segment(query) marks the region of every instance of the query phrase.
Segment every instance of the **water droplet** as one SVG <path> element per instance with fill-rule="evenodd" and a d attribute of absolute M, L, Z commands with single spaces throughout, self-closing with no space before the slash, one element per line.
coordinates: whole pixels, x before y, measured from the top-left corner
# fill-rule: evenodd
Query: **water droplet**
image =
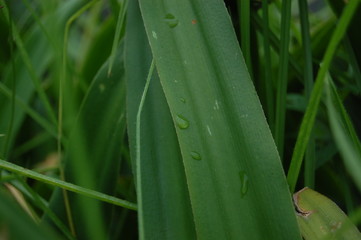
<path fill-rule="evenodd" d="M 167 14 L 166 14 L 164 19 L 166 23 L 167 23 L 170 28 L 175 28 L 178 24 L 179 21 L 178 20 L 175 16 L 169 13 Z"/>
<path fill-rule="evenodd" d="M 215 104 L 213 108 L 215 109 L 213 110 L 219 110 L 219 104 L 218 100 L 215 100 Z"/>
<path fill-rule="evenodd" d="M 190 154 L 193 159 L 197 160 L 201 160 L 203 158 L 201 156 L 198 152 L 192 151 Z"/>
<path fill-rule="evenodd" d="M 179 128 L 182 129 L 187 129 L 189 126 L 189 121 L 187 119 L 180 115 L 177 115 L 176 118 L 176 122 Z"/>
<path fill-rule="evenodd" d="M 186 100 L 184 98 L 180 98 L 180 100 L 182 103 L 186 103 Z"/>
<path fill-rule="evenodd" d="M 152 31 L 152 35 L 154 39 L 157 39 L 157 33 L 154 31 Z"/>
<path fill-rule="evenodd" d="M 240 171 L 239 174 L 241 182 L 241 198 L 242 198 L 247 194 L 248 190 L 248 184 L 249 180 L 247 175 L 244 171 Z"/>
<path fill-rule="evenodd" d="M 212 133 L 210 128 L 208 124 L 206 127 L 208 132 L 211 137 L 212 135 Z"/>

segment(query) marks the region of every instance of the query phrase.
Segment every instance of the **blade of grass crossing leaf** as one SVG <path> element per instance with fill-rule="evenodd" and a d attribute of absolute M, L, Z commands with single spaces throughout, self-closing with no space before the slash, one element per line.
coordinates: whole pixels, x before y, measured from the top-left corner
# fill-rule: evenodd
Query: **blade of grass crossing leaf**
<path fill-rule="evenodd" d="M 128 4 L 128 0 L 123 0 L 121 11 L 119 11 L 119 13 L 116 28 L 111 52 L 110 57 L 108 72 L 108 77 L 111 73 L 112 69 L 116 52 L 117 47 L 119 43 L 119 41 L 121 30 L 123 26 L 126 14 L 126 12 Z"/>
<path fill-rule="evenodd" d="M 334 54 L 347 29 L 347 27 L 360 2 L 359 0 L 354 0 L 349 2 L 343 11 L 332 37 L 322 61 L 319 71 L 317 75 L 314 87 L 312 91 L 310 99 L 304 116 L 301 125 L 298 136 L 297 137 L 296 144 L 291 161 L 290 167 L 287 176 L 288 182 L 292 193 L 294 191 L 297 181 L 302 163 L 303 157 L 305 153 L 309 140 L 314 123 L 317 111 L 321 97 L 323 89 L 324 80 Z"/>
<path fill-rule="evenodd" d="M 50 177 L 16 165 L 0 159 L 0 168 L 34 179 L 45 183 L 65 189 L 82 195 L 102 201 L 119 206 L 127 208 L 132 210 L 136 210 L 137 208 L 136 204 L 102 193 L 89 189 L 85 188 L 57 179 Z"/>
<path fill-rule="evenodd" d="M 306 0 L 299 0 L 300 18 L 302 39 L 302 43 L 304 63 L 304 80 L 305 94 L 308 101 L 310 98 L 313 86 L 313 73 L 312 52 L 310 34 L 309 23 L 308 4 Z M 312 188 L 314 188 L 315 168 L 315 143 L 311 132 L 311 135 L 307 149 L 305 157 L 305 173 L 304 171 L 305 186 Z"/>
<path fill-rule="evenodd" d="M 140 4 L 143 18 L 158 72 L 175 125 L 183 158 L 197 235 L 204 239 L 235 239 L 241 237 L 245 239 L 283 238 L 288 239 L 300 239 L 297 225 L 289 193 L 278 154 L 240 50 L 229 16 L 223 2 L 215 0 L 204 1 L 200 0 L 184 1 L 181 5 L 176 1 L 150 1 L 141 0 Z M 276 220 L 281 216 L 288 223 L 284 225 Z M 269 208 L 269 202 L 283 203 L 274 207 Z M 275 182 L 271 185 L 267 184 L 271 179 Z"/>
<path fill-rule="evenodd" d="M 142 217 L 143 212 L 142 205 L 143 207 L 142 198 L 142 193 L 141 188 L 142 190 L 141 182 L 142 184 L 141 177 L 141 173 L 140 169 L 141 163 L 140 161 L 141 157 L 140 131 L 140 123 L 141 113 L 149 86 L 150 82 L 154 70 L 155 64 L 153 59 L 152 61 L 149 72 L 144 89 L 139 106 L 137 114 L 136 127 L 136 163 L 137 185 L 137 195 L 139 200 L 138 205 L 139 203 L 139 210 L 138 208 L 139 214 L 138 213 L 139 219 L 139 231 L 140 239 L 145 239 L 144 236 L 144 225 Z"/>
<path fill-rule="evenodd" d="M 278 75 L 277 87 L 276 106 L 275 131 L 274 135 L 276 144 L 278 148 L 278 151 L 282 160 L 283 159 L 284 145 L 285 118 L 286 110 L 286 99 L 288 80 L 288 62 L 289 54 L 288 52 L 290 39 L 291 5 L 291 1 L 282 1 L 281 25 L 280 50 L 279 70 Z"/>

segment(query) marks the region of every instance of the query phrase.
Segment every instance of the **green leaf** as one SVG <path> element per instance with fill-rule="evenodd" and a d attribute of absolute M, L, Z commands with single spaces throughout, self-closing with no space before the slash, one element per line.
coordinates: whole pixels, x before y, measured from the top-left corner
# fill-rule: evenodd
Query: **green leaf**
<path fill-rule="evenodd" d="M 137 1 L 129 1 L 126 42 L 126 56 L 125 60 L 127 84 L 127 113 L 129 142 L 134 169 L 136 169 L 135 162 L 137 147 L 140 147 L 140 172 L 136 172 L 140 180 L 141 190 L 141 196 L 138 195 L 138 214 L 140 235 L 145 239 L 196 239 L 195 230 L 183 163 L 175 130 L 167 103 L 159 81 L 158 75 L 154 73 L 152 77 L 141 115 L 140 128 L 140 146 L 136 146 L 136 117 L 152 57 Z"/>
<path fill-rule="evenodd" d="M 333 239 L 338 240 L 344 239 L 351 240 L 361 239 L 361 235 L 356 227 L 339 207 L 331 200 L 317 192 L 309 188 L 305 188 L 294 194 L 295 205 L 298 213 L 297 216 L 298 222 L 300 226 L 301 232 L 305 240 Z"/>
<path fill-rule="evenodd" d="M 176 129 L 183 159 L 198 239 L 300 239 L 290 195 L 277 151 L 255 90 L 248 73 L 229 17 L 223 2 L 216 0 L 203 1 L 199 0 L 184 0 L 181 4 L 174 0 L 141 1 L 140 4 L 145 26 L 161 81 Z"/>

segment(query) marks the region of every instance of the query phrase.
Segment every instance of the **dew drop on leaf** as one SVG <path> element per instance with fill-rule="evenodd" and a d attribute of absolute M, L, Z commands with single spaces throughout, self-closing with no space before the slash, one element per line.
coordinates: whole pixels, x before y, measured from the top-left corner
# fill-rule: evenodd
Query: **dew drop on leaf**
<path fill-rule="evenodd" d="M 248 190 L 248 184 L 249 180 L 248 176 L 244 171 L 240 171 L 239 174 L 239 175 L 241 182 L 241 198 L 242 198 L 247 194 Z"/>
<path fill-rule="evenodd" d="M 198 152 L 192 151 L 190 154 L 193 159 L 196 160 L 201 160 L 202 158 L 200 154 Z"/>
<path fill-rule="evenodd" d="M 177 126 L 181 129 L 187 129 L 189 126 L 189 121 L 187 119 L 180 115 L 177 115 L 176 118 L 176 122 Z"/>

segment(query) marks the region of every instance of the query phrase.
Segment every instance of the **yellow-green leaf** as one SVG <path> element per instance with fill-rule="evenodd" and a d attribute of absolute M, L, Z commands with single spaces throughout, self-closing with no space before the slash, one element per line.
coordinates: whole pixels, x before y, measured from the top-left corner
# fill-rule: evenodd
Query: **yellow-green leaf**
<path fill-rule="evenodd" d="M 361 235 L 357 228 L 353 224 L 344 212 L 331 200 L 319 193 L 309 188 L 305 188 L 294 194 L 294 201 L 297 212 L 297 217 L 301 232 L 305 240 L 325 239 L 346 240 L 357 240 L 361 239 Z"/>

